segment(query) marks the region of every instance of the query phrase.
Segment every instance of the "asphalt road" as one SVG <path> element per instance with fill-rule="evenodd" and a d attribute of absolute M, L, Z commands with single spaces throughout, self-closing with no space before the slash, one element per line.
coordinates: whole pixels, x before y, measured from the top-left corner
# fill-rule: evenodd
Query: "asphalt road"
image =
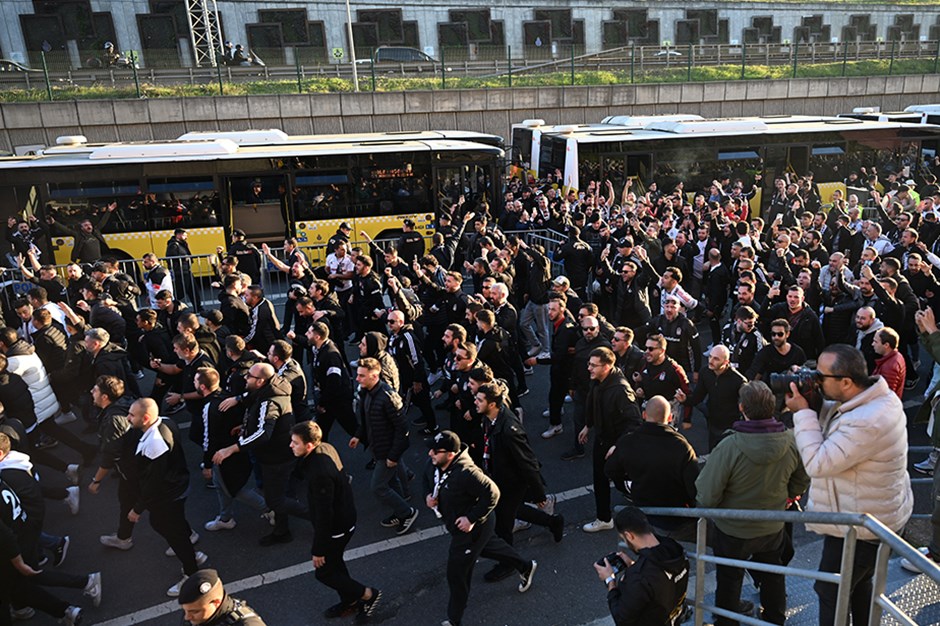
<path fill-rule="evenodd" d="M 522 400 L 529 439 L 544 466 L 543 473 L 551 492 L 563 494 L 556 510 L 566 517 L 565 538 L 556 545 L 546 529 L 532 529 L 516 534 L 516 545 L 524 556 L 538 560 L 538 568 L 531 591 L 519 595 L 514 578 L 493 584 L 483 582 L 482 575 L 491 565 L 484 561 L 477 564 L 465 623 L 474 625 L 585 624 L 607 616 L 605 592 L 590 563 L 616 548 L 616 535 L 611 531 L 587 535 L 579 526 L 594 518 L 593 498 L 586 487 L 591 484 L 590 458 L 564 462 L 558 457 L 571 444 L 570 408 L 566 408 L 566 431 L 548 442 L 539 438 L 548 421 L 540 416 L 547 406 L 548 368 L 540 365 L 530 379 L 531 393 Z M 325 624 L 320 612 L 336 601 L 335 593 L 316 582 L 310 562 L 311 527 L 306 520 L 292 520 L 294 542 L 262 549 L 256 541 L 271 528 L 254 512 L 243 507 L 236 512 L 237 529 L 210 533 L 201 528 L 218 513 L 215 493 L 205 488 L 198 472 L 198 448 L 186 440 L 193 481 L 187 508 L 188 519 L 201 536 L 198 547 L 209 555 L 208 565 L 217 569 L 229 588 L 259 612 L 269 625 Z M 60 503 L 48 502 L 47 530 L 72 536 L 70 552 L 61 569 L 74 573 L 103 571 L 103 603 L 98 609 L 87 606 L 84 624 L 124 625 L 128 624 L 183 625 L 181 613 L 165 592 L 181 575 L 177 560 L 163 556 L 165 545 L 144 520 L 136 527 L 133 550 L 122 552 L 100 546 L 97 536 L 115 531 L 117 520 L 116 480 L 106 479 L 97 497 L 83 490 L 81 512 L 72 518 Z M 380 588 L 384 596 L 374 621 L 387 624 L 438 625 L 446 616 L 447 593 L 445 567 L 448 539 L 432 513 L 423 507 L 414 531 L 401 538 L 378 524 L 385 515 L 367 489 L 366 453 L 345 447 L 345 433 L 337 426 L 332 439 L 352 475 L 359 517 L 356 534 L 350 545 L 350 571 L 360 582 Z M 421 436 L 413 433 L 406 459 L 411 468 L 420 468 L 427 456 Z M 685 432 L 697 450 L 703 453 L 706 439 L 704 418 L 696 411 L 693 429 Z M 85 606 L 78 590 L 56 590 L 63 599 Z M 926 444 L 922 426 L 910 428 L 912 445 Z M 817 538 L 798 529 L 796 540 L 798 546 Z M 56 621 L 38 614 L 31 623 L 46 625 Z M 418 484 L 411 483 L 418 505 L 424 500 Z M 924 511 L 925 493 L 918 489 L 919 511 Z M 175 416 L 182 424 L 190 419 L 183 411 Z M 91 474 L 84 471 L 83 487 Z M 353 623 L 353 617 L 335 623 Z"/>

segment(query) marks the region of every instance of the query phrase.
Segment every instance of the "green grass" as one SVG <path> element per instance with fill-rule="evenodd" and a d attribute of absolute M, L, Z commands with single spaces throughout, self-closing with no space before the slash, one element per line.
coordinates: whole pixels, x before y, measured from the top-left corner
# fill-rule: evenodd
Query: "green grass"
<path fill-rule="evenodd" d="M 512 87 L 630 84 L 630 71 L 575 71 L 573 84 L 570 70 L 536 74 L 525 73 L 512 76 Z M 686 66 L 634 72 L 633 82 L 637 84 L 677 83 L 690 81 L 703 82 L 738 80 L 742 77 L 740 65 L 692 67 L 691 76 Z M 797 78 L 828 78 L 844 76 L 876 76 L 889 74 L 890 60 L 871 60 L 845 63 L 844 67 L 841 62 L 800 65 L 797 69 Z M 53 85 L 54 100 L 133 99 L 138 96 L 134 87 L 116 87 L 100 85 L 87 87 Z M 257 95 L 298 93 L 297 80 L 269 80 L 241 83 L 224 83 L 224 95 Z M 141 96 L 148 98 L 219 96 L 219 84 L 159 86 L 141 83 Z M 435 90 L 443 88 L 440 75 L 433 77 L 376 77 L 375 91 L 386 92 L 417 90 Z M 485 78 L 447 75 L 445 89 L 501 88 L 509 86 L 509 76 L 501 76 Z M 339 78 L 314 78 L 301 81 L 303 93 L 332 93 L 353 91 L 351 81 Z M 747 65 L 744 77 L 749 80 L 786 79 L 794 76 L 791 65 Z M 48 100 L 46 89 L 13 89 L 0 91 L 0 102 L 30 102 Z M 934 73 L 936 64 L 932 60 L 897 60 L 890 71 L 895 75 Z M 360 90 L 372 91 L 372 80 L 370 74 L 360 75 Z"/>

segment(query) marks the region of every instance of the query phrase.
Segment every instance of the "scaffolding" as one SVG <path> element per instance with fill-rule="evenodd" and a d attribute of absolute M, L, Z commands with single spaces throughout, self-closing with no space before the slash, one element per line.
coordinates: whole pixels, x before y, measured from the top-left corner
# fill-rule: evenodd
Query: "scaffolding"
<path fill-rule="evenodd" d="M 216 0 L 185 0 L 187 17 L 189 24 L 192 48 L 196 67 L 201 67 L 206 64 L 212 67 L 216 67 L 220 59 L 222 41 L 219 18 Z"/>

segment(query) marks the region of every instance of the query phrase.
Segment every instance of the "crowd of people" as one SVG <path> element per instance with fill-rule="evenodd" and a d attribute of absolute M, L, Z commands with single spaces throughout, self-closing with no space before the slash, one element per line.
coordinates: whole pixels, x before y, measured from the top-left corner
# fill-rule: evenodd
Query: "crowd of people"
<path fill-rule="evenodd" d="M 102 545 L 129 551 L 143 513 L 185 572 L 166 593 L 202 607 L 194 623 L 211 623 L 223 608 L 256 614 L 240 602 L 226 601 L 216 574 L 207 575 L 185 507 L 196 445 L 202 478 L 218 500 L 218 514 L 197 530 L 231 531 L 245 505 L 271 522 L 262 547 L 292 542 L 292 515 L 313 524 L 312 562 L 319 581 L 336 591 L 340 601 L 323 612 L 329 618 L 353 614 L 366 623 L 383 600 L 381 590 L 353 579 L 342 559 L 358 523 L 377 523 L 399 536 L 410 532 L 424 509 L 443 523 L 451 536 L 446 572 L 450 594 L 444 624 L 459 625 L 470 603 L 470 579 L 478 557 L 496 561 L 483 578 L 493 582 L 516 576 L 520 594 L 531 589 L 538 564 L 514 545 L 514 533 L 536 524 L 562 542 L 566 526 L 527 434 L 569 440 L 562 458 L 592 480 L 595 516 L 580 527 L 589 534 L 615 529 L 631 550 L 595 564 L 618 623 L 671 624 L 681 617 L 689 566 L 680 543 L 692 537 L 689 521 L 613 507 L 611 484 L 636 506 L 868 512 L 899 533 L 912 513 L 903 394 L 940 390 L 940 367 L 921 367 L 919 341 L 934 359 L 940 337 L 934 315 L 940 296 L 940 190 L 932 174 L 914 182 L 891 172 L 873 179 L 870 207 L 839 191 L 823 201 L 811 175 L 780 179 L 757 217 L 751 217 L 744 181 L 721 173 L 707 190 L 665 190 L 629 183 L 617 199 L 610 184 L 592 183 L 579 195 L 549 181 L 511 181 L 502 207 L 448 202 L 428 246 L 408 219 L 397 242 L 380 244 L 342 224 L 328 243 L 324 263 L 313 264 L 294 238 L 285 239 L 282 253 L 246 244 L 241 232 L 221 255 L 212 293 L 192 289 L 185 229 L 176 231 L 166 267 L 153 254 L 144 259 L 142 284 L 108 256 L 89 221 L 64 279 L 35 260 L 33 224 L 11 220 L 7 235 L 24 277 L 36 285 L 12 305 L 19 323 L 0 329 L 0 542 L 8 556 L 0 598 L 17 616 L 38 609 L 74 625 L 82 610 L 51 595 L 49 586 L 75 587 L 100 603 L 100 574 L 37 573 L 49 559 L 61 565 L 70 539 L 44 534 L 45 500 L 61 500 L 76 514 L 81 486 L 96 495 L 107 475 L 116 474 L 120 515 Z M 717 555 L 784 566 L 793 555 L 791 531 L 782 522 L 717 521 L 709 543 Z M 877 545 L 859 530 L 850 607 L 855 623 L 866 623 Z M 784 576 L 754 574 L 765 620 L 783 624 L 786 608 Z M 730 611 L 748 611 L 740 598 L 743 570 L 718 565 L 716 605 Z M 530 374 L 544 365 L 548 374 L 547 408 L 541 416 L 522 412 Z M 351 487 L 342 447 L 367 449 L 369 485 Z M 826 537 L 820 570 L 839 572 L 843 528 L 812 528 Z M 285 272 L 289 286 L 281 313 L 261 284 L 266 271 Z M 836 585 L 818 582 L 821 625 L 834 622 Z M 386 517 L 357 522 L 356 499 L 375 497 Z M 698 427 L 707 440 L 705 465 L 684 435 Z M 425 444 L 429 458 L 421 468 L 406 465 L 405 450 Z M 529 222 L 554 232 L 541 239 L 512 231 Z M 65 463 L 56 444 L 80 454 L 82 465 Z M 940 531 L 926 553 L 940 562 Z M 932 474 L 937 452 L 914 467 Z M 178 413 L 192 420 L 186 436 L 177 427 Z"/>

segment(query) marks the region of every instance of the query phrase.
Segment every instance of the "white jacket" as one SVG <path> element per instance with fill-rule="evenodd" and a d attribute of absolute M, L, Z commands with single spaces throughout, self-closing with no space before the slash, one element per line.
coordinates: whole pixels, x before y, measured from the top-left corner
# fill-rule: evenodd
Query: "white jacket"
<path fill-rule="evenodd" d="M 37 424 L 53 417 L 59 412 L 60 406 L 54 393 L 47 373 L 38 355 L 33 352 L 29 354 L 20 354 L 13 356 L 8 355 L 8 371 L 20 375 L 29 388 L 35 407 Z"/>
<path fill-rule="evenodd" d="M 819 417 L 811 408 L 798 411 L 793 415 L 796 443 L 811 481 L 808 510 L 819 512 L 846 512 L 870 514 L 897 533 L 910 519 L 913 507 L 913 497 L 908 470 L 908 442 L 906 430 L 906 418 L 901 401 L 889 388 L 884 379 L 879 376 L 874 384 L 847 402 L 824 401 Z M 807 528 L 820 534 L 842 537 L 847 529 L 842 526 L 807 524 Z M 858 539 L 869 540 L 876 538 L 867 529 L 858 528 Z"/>

